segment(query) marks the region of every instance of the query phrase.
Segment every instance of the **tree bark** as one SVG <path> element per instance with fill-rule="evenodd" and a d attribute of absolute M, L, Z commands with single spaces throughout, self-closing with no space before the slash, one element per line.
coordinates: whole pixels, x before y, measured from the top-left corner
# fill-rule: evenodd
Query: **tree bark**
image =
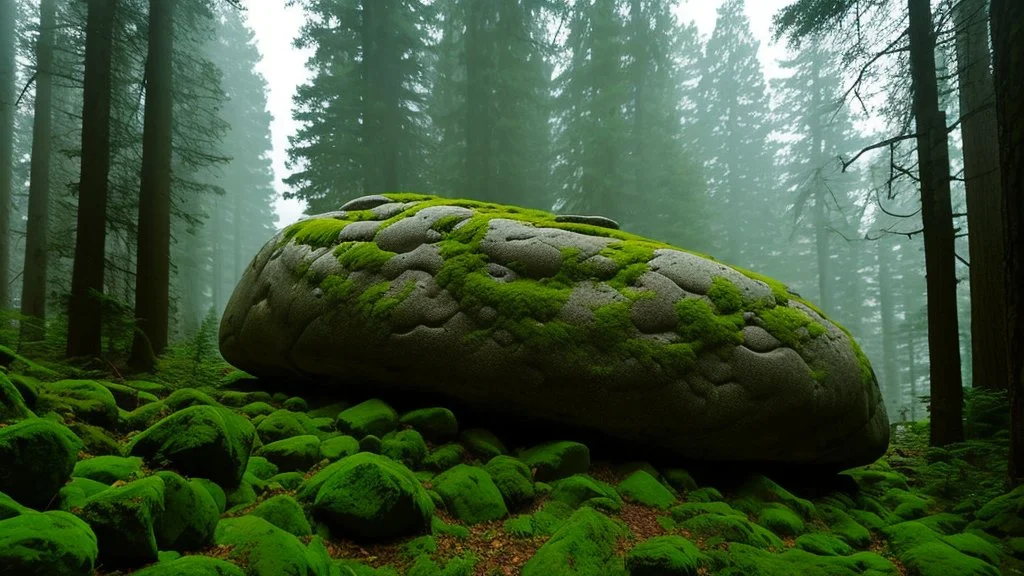
<path fill-rule="evenodd" d="M 1001 204 L 1002 196 L 995 106 L 985 0 L 962 0 L 954 6 L 953 13 L 957 32 L 956 41 L 963 147 L 970 257 L 972 385 L 976 387 L 1003 389 L 1006 385 L 1005 298 L 1001 284 L 1003 261 Z"/>
<path fill-rule="evenodd" d="M 913 106 L 917 129 L 917 142 L 921 186 L 922 218 L 927 276 L 928 310 L 928 326 L 931 387 L 931 445 L 942 446 L 963 440 L 962 403 L 963 399 L 957 314 L 954 239 L 952 216 L 947 135 L 945 115 L 940 109 L 934 56 L 935 44 L 929 0 L 908 0 L 909 18 L 910 55 L 914 99 Z"/>
<path fill-rule="evenodd" d="M 882 240 L 875 241 L 878 258 L 878 281 L 882 336 L 883 362 L 883 390 L 887 405 L 893 409 L 889 412 L 896 415 L 901 399 L 901 393 L 897 360 L 896 356 L 895 307 L 893 289 L 892 245 Z"/>
<path fill-rule="evenodd" d="M 11 234 L 10 227 L 10 212 L 13 175 L 13 151 L 16 90 L 16 57 L 17 43 L 16 32 L 17 14 L 16 3 L 10 0 L 0 1 L 0 309 L 7 307 L 9 302 L 9 278 Z"/>
<path fill-rule="evenodd" d="M 106 214 L 110 153 L 111 67 L 114 21 L 119 0 L 89 0 L 86 33 L 85 75 L 83 101 L 82 150 L 75 256 L 72 274 L 72 287 L 69 305 L 67 353 L 69 357 L 98 357 L 101 352 L 102 318 L 101 303 L 96 296 L 103 294 L 106 227 Z"/>
<path fill-rule="evenodd" d="M 1024 484 L 1024 352 L 1024 262 L 1022 258 L 1024 250 L 1024 4 L 1018 0 L 991 0 L 991 25 L 994 61 L 994 76 L 1003 196 L 1002 211 L 1005 276 L 1003 280 L 1007 318 L 1005 338 L 1008 352 L 1006 357 L 1011 419 L 1010 452 L 1008 474 L 1012 485 Z"/>
<path fill-rule="evenodd" d="M 21 324 L 20 337 L 21 341 L 36 341 L 45 337 L 45 315 L 47 284 L 47 249 L 49 221 L 48 213 L 51 157 L 53 70 L 54 47 L 53 40 L 56 23 L 54 0 L 42 0 L 40 4 L 40 33 L 36 47 L 37 62 L 33 128 L 28 215 L 21 301 L 21 314 L 26 317 Z"/>
<path fill-rule="evenodd" d="M 464 191 L 466 195 L 483 200 L 497 200 L 491 188 L 491 113 L 491 83 L 489 59 L 492 52 L 488 37 L 487 25 L 489 21 L 486 13 L 492 5 L 490 1 L 477 0 L 469 2 L 467 9 L 467 22 L 465 40 L 466 68 L 466 169 L 468 190 Z"/>
<path fill-rule="evenodd" d="M 172 53 L 174 8 L 176 0 L 150 0 L 143 148 L 139 210 L 135 302 L 135 317 L 138 324 L 133 341 L 130 362 L 132 367 L 140 371 L 152 371 L 157 356 L 164 352 L 168 339 L 170 214 L 172 135 Z"/>

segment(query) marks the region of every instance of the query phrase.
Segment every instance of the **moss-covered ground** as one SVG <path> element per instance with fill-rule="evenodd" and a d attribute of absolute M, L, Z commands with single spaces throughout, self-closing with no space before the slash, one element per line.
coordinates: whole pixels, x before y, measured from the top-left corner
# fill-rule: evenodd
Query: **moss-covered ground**
<path fill-rule="evenodd" d="M 878 462 L 808 486 L 747 471 L 725 476 L 671 462 L 634 462 L 625 454 L 610 455 L 599 446 L 584 447 L 567 438 L 551 438 L 554 444 L 526 445 L 513 435 L 497 437 L 482 428 L 462 430 L 459 413 L 424 405 L 417 411 L 392 411 L 386 399 L 366 403 L 321 393 L 291 394 L 225 369 L 215 384 L 191 389 L 159 373 L 143 381 L 119 379 L 116 374 L 75 370 L 19 360 L 0 370 L 0 383 L 5 384 L 0 440 L 4 471 L 0 476 L 0 566 L 34 562 L 32 554 L 67 559 L 61 574 L 179 574 L 202 561 L 226 574 L 289 574 L 323 576 L 552 575 L 786 575 L 790 574 L 928 576 L 1022 574 L 1024 562 L 1024 489 L 1010 491 L 1002 484 L 1007 438 L 997 400 L 972 395 L 968 405 L 968 428 L 977 438 L 944 448 L 929 448 L 927 422 L 895 425 L 890 450 Z M 156 456 L 129 457 L 134 438 L 161 420 L 193 406 L 209 406 L 238 415 L 231 428 L 256 430 L 245 474 L 237 486 L 202 478 L 201 468 Z M 24 424 L 39 419 L 71 430 L 94 413 L 86 403 L 54 404 L 46 400 L 57 382 L 71 378 L 144 390 L 155 399 L 137 407 L 122 399 L 115 425 L 90 428 L 102 441 L 74 443 L 73 467 L 44 451 L 3 452 Z M 61 469 L 57 493 L 28 502 L 35 511 L 12 499 L 3 489 Z M 320 457 L 275 464 L 273 444 L 294 438 L 321 449 Z M 384 540 L 360 536 L 360 525 L 401 533 Z M 127 514 L 143 500 L 127 498 L 150 484 L 144 514 Z M 193 444 L 211 443 L 206 430 L 183 430 Z M 141 535 L 148 554 L 122 544 Z M 393 503 L 413 493 L 415 506 L 407 511 Z M 66 516 L 32 517 L 43 509 L 71 514 L 83 523 Z M 52 457 L 54 462 L 21 468 L 19 462 Z M 359 459 L 359 450 L 377 451 L 381 455 Z M 371 464 L 386 474 L 358 472 Z M 338 472 L 354 478 L 340 483 Z M 319 513 L 329 499 L 330 514 Z"/>

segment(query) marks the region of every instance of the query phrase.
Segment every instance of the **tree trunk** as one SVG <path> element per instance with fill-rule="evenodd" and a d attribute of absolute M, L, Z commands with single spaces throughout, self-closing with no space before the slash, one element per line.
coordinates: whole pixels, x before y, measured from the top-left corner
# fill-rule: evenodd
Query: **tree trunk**
<path fill-rule="evenodd" d="M 491 160 L 490 155 L 490 136 L 491 128 L 489 111 L 491 104 L 490 92 L 491 84 L 488 72 L 490 68 L 488 60 L 491 53 L 485 28 L 488 19 L 485 13 L 491 3 L 481 0 L 469 2 L 465 40 L 466 68 L 466 164 L 467 184 L 469 189 L 464 192 L 469 197 L 485 200 L 496 200 L 490 187 Z"/>
<path fill-rule="evenodd" d="M 210 230 L 212 234 L 211 240 L 212 252 L 211 256 L 212 292 L 213 307 L 219 315 L 224 301 L 224 257 L 223 234 L 222 226 L 214 225 Z M 223 209 L 219 198 L 214 200 L 213 222 L 220 223 L 225 221 Z M 202 318 L 207 314 L 203 311 Z"/>
<path fill-rule="evenodd" d="M 892 276 L 892 245 L 881 240 L 875 242 L 878 253 L 878 267 L 879 271 L 878 280 L 882 338 L 883 358 L 883 390 L 891 415 L 898 412 L 901 394 L 899 378 L 899 371 L 896 356 L 895 311 Z"/>
<path fill-rule="evenodd" d="M 929 0 L 908 0 L 909 14 L 910 57 L 914 96 L 913 105 L 917 129 L 917 142 L 921 184 L 922 218 L 927 276 L 928 318 L 931 388 L 931 445 L 942 446 L 963 440 L 962 403 L 963 399 L 957 314 L 954 239 L 952 218 L 947 135 L 945 115 L 940 109 L 934 56 L 935 46 Z"/>
<path fill-rule="evenodd" d="M 152 371 L 156 356 L 163 353 L 168 339 L 171 152 L 172 134 L 172 57 L 174 0 L 150 0 L 149 26 L 142 164 L 139 209 L 135 301 L 135 315 L 138 326 L 133 340 L 130 363 L 138 371 Z"/>
<path fill-rule="evenodd" d="M 56 25 L 54 0 L 42 0 L 40 4 L 40 33 L 36 48 L 37 63 L 28 215 L 21 301 L 21 314 L 27 318 L 21 324 L 20 337 L 22 341 L 36 341 L 45 337 L 45 313 L 47 286 L 47 249 L 49 221 L 48 211 L 50 178 L 52 121 L 52 74 L 54 50 L 53 38 Z"/>
<path fill-rule="evenodd" d="M 75 253 L 68 317 L 68 332 L 67 353 L 69 357 L 95 357 L 100 355 L 102 327 L 101 301 L 96 297 L 103 294 L 106 227 L 106 212 L 110 155 L 111 63 L 115 12 L 119 0 L 89 0 L 86 28 L 86 43 L 82 133 L 82 151 Z"/>
<path fill-rule="evenodd" d="M 1006 356 L 1011 418 L 1010 453 L 1008 472 L 1011 483 L 1017 485 L 1024 483 L 1024 353 L 1024 273 L 1024 152 L 1024 4 L 1018 0 L 991 0 L 991 24 L 994 60 L 994 74 L 1003 196 L 1002 211 L 1005 278 L 1003 284 L 1007 316 L 1006 339 L 1007 351 L 1014 351 Z"/>
<path fill-rule="evenodd" d="M 990 68 L 989 41 L 985 0 L 962 0 L 954 5 L 953 13 L 957 32 L 956 39 L 964 163 L 970 255 L 972 385 L 979 387 L 1002 390 L 1006 385 L 1005 298 L 1001 284 L 1003 261 L 1001 204 L 1002 198 L 994 92 Z"/>
<path fill-rule="evenodd" d="M 13 150 L 16 89 L 16 63 L 17 39 L 16 34 L 17 12 L 16 3 L 10 0 L 5 0 L 0 3 L 0 309 L 6 308 L 9 303 L 9 277 L 11 236 L 10 225 L 10 212 L 13 175 Z"/>
<path fill-rule="evenodd" d="M 633 132 L 632 136 L 634 147 L 634 200 L 639 201 L 651 192 L 644 177 L 648 169 L 646 144 L 647 140 L 645 91 L 648 72 L 648 41 L 647 36 L 650 32 L 649 28 L 645 19 L 641 0 L 630 0 L 630 16 L 633 26 L 633 51 L 632 57 L 633 63 Z"/>

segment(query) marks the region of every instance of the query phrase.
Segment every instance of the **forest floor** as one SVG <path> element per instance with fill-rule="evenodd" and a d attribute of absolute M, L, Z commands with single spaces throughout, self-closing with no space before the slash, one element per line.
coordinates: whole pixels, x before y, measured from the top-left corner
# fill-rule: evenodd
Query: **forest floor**
<path fill-rule="evenodd" d="M 185 551 L 159 550 L 159 564 L 111 569 L 101 562 L 113 553 L 100 537 L 100 560 L 94 575 L 230 574 L 213 571 L 174 571 L 175 560 L 188 555 L 222 559 L 253 575 L 341 576 L 690 575 L 909 575 L 936 576 L 1024 574 L 1024 487 L 1011 492 L 1004 486 L 1008 437 L 999 397 L 970 396 L 967 428 L 974 439 L 942 448 L 928 447 L 928 422 L 895 424 L 889 450 L 882 459 L 822 482 L 779 481 L 754 473 L 723 479 L 657 463 L 620 460 L 579 461 L 577 444 L 548 445 L 548 461 L 533 461 L 512 437 L 497 438 L 475 429 L 438 441 L 397 416 L 378 441 L 359 441 L 335 429 L 350 409 L 344 398 L 260 388 L 261 383 L 215 363 L 188 368 L 180 358 L 144 380 L 125 379 L 115 370 L 87 370 L 27 359 L 3 347 L 0 375 L 16 386 L 35 415 L 67 426 L 85 442 L 72 478 L 51 505 L 81 515 L 90 500 L 70 492 L 85 461 L 97 456 L 129 456 L 133 439 L 160 420 L 196 404 L 228 408 L 251 423 L 258 437 L 241 485 L 219 496 L 216 537 Z M 334 535 L 318 521 L 308 486 L 325 467 L 358 451 L 379 452 L 406 465 L 437 505 L 428 529 L 389 541 L 372 543 Z M 531 474 L 547 473 L 546 483 L 530 478 L 514 499 L 503 482 L 497 514 L 485 496 L 455 482 L 457 489 L 441 487 L 461 464 L 495 471 L 493 458 L 502 452 L 530 463 Z M 254 514 L 277 526 L 273 538 L 253 532 L 251 545 L 224 536 L 221 529 Z M 298 466 L 268 445 L 310 435 L 319 455 Z M 157 473 L 149 460 L 110 484 L 117 489 Z M 117 419 L 100 424 L 94 414 L 112 399 L 117 402 Z M 300 510 L 297 517 L 265 511 L 283 502 Z M 68 379 L 96 384 L 67 387 Z"/>

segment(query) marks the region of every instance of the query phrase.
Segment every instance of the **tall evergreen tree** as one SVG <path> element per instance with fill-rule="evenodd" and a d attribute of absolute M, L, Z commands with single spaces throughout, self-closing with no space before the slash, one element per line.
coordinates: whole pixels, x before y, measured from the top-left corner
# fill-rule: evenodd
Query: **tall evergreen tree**
<path fill-rule="evenodd" d="M 54 37 L 57 25 L 55 0 L 41 0 L 40 5 L 39 35 L 36 41 L 36 88 L 34 108 L 31 169 L 25 255 L 21 299 L 21 312 L 26 318 L 21 327 L 21 339 L 29 341 L 41 339 L 44 334 L 47 288 L 47 277 L 51 157 L 52 153 Z"/>
<path fill-rule="evenodd" d="M 771 127 L 767 90 L 761 66 L 757 56 L 758 46 L 744 11 L 745 0 L 727 0 L 718 8 L 715 28 L 705 49 L 704 72 L 699 87 L 703 117 L 701 135 L 705 148 L 703 152 L 710 195 L 719 213 L 711 218 L 714 225 L 713 235 L 725 240 L 718 253 L 722 259 L 734 264 L 765 268 L 768 252 L 779 241 L 768 234 L 778 224 L 772 220 L 780 201 L 770 198 L 772 190 L 771 147 L 769 141 Z"/>
<path fill-rule="evenodd" d="M 104 279 L 104 247 L 106 235 L 106 214 L 110 151 L 111 66 L 115 16 L 119 0 L 89 0 L 86 38 L 85 72 L 82 137 L 82 154 L 75 256 L 68 316 L 69 327 L 67 353 L 69 357 L 99 356 L 101 349 L 101 313 L 97 295 L 103 293 Z"/>
<path fill-rule="evenodd" d="M 297 169 L 287 182 L 295 189 L 287 197 L 305 199 L 310 213 L 335 209 L 346 199 L 364 194 L 419 188 L 425 183 L 425 153 L 428 145 L 424 104 L 424 78 L 425 36 L 434 6 L 411 0 L 301 0 L 309 19 L 295 45 L 315 50 L 307 65 L 313 73 L 311 82 L 299 87 L 295 100 L 294 118 L 302 124 L 289 149 L 290 164 Z"/>
<path fill-rule="evenodd" d="M 9 300 L 8 285 L 9 281 L 11 241 L 10 218 L 11 195 L 14 169 L 14 124 L 15 120 L 17 29 L 18 15 L 16 3 L 10 0 L 0 3 L 0 309 L 7 307 Z"/>

